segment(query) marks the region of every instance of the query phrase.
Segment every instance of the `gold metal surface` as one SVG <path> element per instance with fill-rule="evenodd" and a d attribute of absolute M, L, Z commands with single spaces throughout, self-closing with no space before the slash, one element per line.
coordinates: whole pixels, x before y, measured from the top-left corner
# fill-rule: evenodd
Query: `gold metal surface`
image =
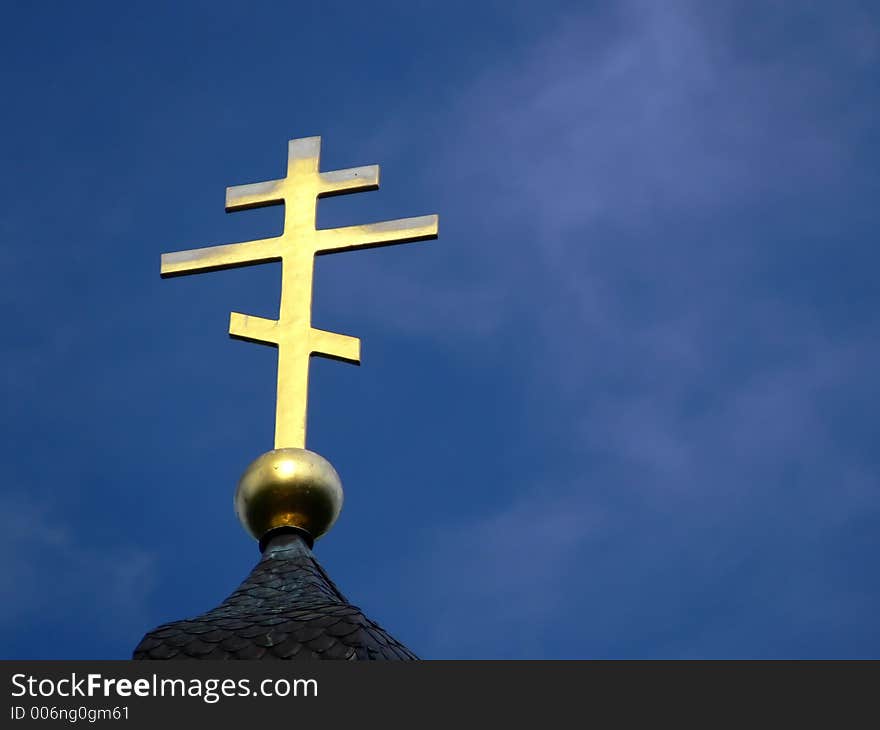
<path fill-rule="evenodd" d="M 338 517 L 343 503 L 342 485 L 337 473 L 328 461 L 314 452 L 298 448 L 283 448 L 264 453 L 249 465 L 239 482 L 234 499 L 236 513 L 247 531 L 258 540 L 271 530 L 282 526 L 297 527 L 306 531 L 315 539 L 327 532 Z"/>
<path fill-rule="evenodd" d="M 433 215 L 331 229 L 316 229 L 317 198 L 379 188 L 379 169 L 376 165 L 326 172 L 319 172 L 320 136 L 289 141 L 287 177 L 279 180 L 229 187 L 226 193 L 226 212 L 284 203 L 284 230 L 279 237 L 161 254 L 161 276 L 170 277 L 276 261 L 282 261 L 281 299 L 278 318 L 274 320 L 231 312 L 229 334 L 235 338 L 278 347 L 278 361 L 275 448 L 305 448 L 306 435 L 309 359 L 312 354 L 360 364 L 360 340 L 354 337 L 311 327 L 311 314 L 314 256 L 338 252 L 437 238 L 439 217 Z"/>

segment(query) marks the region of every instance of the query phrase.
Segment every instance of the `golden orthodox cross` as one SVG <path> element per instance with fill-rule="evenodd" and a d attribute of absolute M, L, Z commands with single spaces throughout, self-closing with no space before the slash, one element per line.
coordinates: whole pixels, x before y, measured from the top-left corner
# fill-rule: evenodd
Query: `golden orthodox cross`
<path fill-rule="evenodd" d="M 374 165 L 327 172 L 319 172 L 320 137 L 309 137 L 289 141 L 287 175 L 283 179 L 226 188 L 226 212 L 284 203 L 284 231 L 277 237 L 162 254 L 160 275 L 164 278 L 275 261 L 283 263 L 279 319 L 273 320 L 231 312 L 229 333 L 232 337 L 278 347 L 278 361 L 275 448 L 305 448 L 309 363 L 311 354 L 360 364 L 360 342 L 358 338 L 313 328 L 311 320 L 314 256 L 339 252 L 436 238 L 438 233 L 438 215 L 432 215 L 354 226 L 317 230 L 316 225 L 317 198 L 379 188 L 379 167 Z"/>

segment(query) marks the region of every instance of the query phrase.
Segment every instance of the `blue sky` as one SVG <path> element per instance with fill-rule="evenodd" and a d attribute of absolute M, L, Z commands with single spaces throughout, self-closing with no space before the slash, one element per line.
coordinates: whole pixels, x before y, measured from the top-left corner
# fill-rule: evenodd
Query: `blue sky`
<path fill-rule="evenodd" d="M 0 444 L 0 656 L 7 658 L 125 658 L 148 628 L 213 608 L 237 586 L 259 557 L 232 512 L 234 486 L 245 465 L 272 445 L 275 352 L 227 338 L 229 311 L 274 316 L 280 279 L 276 264 L 160 281 L 159 253 L 273 235 L 281 229 L 280 208 L 224 214 L 225 186 L 280 177 L 288 138 L 321 134 L 323 170 L 377 163 L 383 167 L 380 191 L 321 201 L 318 225 L 329 227 L 437 212 L 440 240 L 321 258 L 317 264 L 314 323 L 362 338 L 362 368 L 314 359 L 308 445 L 332 461 L 346 485 L 344 513 L 315 553 L 348 597 L 420 655 L 435 658 L 686 658 L 877 657 L 880 653 L 880 450 L 878 231 L 880 227 L 880 17 L 871 3 L 621 2 L 194 3 L 14 4 L 5 11 L 0 47 L 4 112 L 0 117 L 0 301 L 3 307 Z"/>

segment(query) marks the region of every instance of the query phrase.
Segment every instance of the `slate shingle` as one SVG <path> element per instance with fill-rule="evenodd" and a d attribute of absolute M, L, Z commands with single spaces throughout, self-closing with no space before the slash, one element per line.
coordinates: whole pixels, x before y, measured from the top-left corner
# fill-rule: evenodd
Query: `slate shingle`
<path fill-rule="evenodd" d="M 416 660 L 416 655 L 388 634 L 345 599 L 320 566 L 302 537 L 296 534 L 283 534 L 274 538 L 266 547 L 261 560 L 241 586 L 218 607 L 198 617 L 163 625 L 146 634 L 134 651 L 133 659 L 361 659 Z"/>

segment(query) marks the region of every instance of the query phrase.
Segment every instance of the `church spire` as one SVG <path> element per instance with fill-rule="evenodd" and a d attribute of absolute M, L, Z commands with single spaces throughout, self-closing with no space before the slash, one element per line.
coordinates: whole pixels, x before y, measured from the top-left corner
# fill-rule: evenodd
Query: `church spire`
<path fill-rule="evenodd" d="M 284 230 L 279 237 L 162 254 L 161 276 L 169 277 L 275 261 L 282 263 L 281 299 L 276 320 L 231 313 L 229 335 L 278 348 L 277 400 L 274 449 L 259 456 L 244 471 L 235 494 L 235 509 L 246 530 L 259 541 L 262 559 L 237 590 L 219 606 L 195 618 L 162 625 L 145 635 L 133 653 L 136 659 L 416 659 L 415 655 L 345 599 L 310 552 L 315 539 L 326 533 L 336 520 L 343 502 L 342 484 L 333 466 L 321 456 L 306 449 L 306 430 L 309 362 L 312 354 L 360 363 L 359 339 L 314 328 L 311 323 L 313 267 L 316 255 L 436 238 L 439 223 L 436 215 L 331 229 L 316 229 L 316 204 L 319 197 L 378 188 L 379 172 L 377 165 L 321 173 L 319 167 L 320 137 L 290 140 L 287 173 L 282 179 L 227 188 L 226 211 L 284 203 L 285 207 Z"/>

